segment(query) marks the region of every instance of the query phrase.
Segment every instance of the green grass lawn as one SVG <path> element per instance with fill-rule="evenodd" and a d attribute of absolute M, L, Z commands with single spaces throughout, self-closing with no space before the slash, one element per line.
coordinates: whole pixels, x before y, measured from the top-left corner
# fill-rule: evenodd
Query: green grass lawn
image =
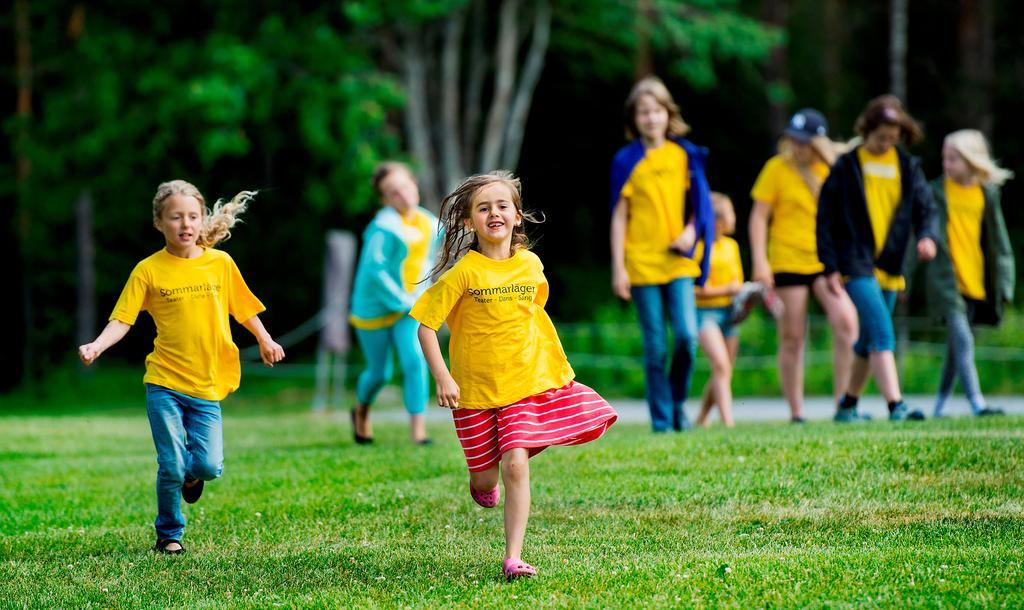
<path fill-rule="evenodd" d="M 1024 419 L 956 419 L 895 426 L 883 421 L 854 426 L 759 424 L 655 437 L 643 425 L 617 425 L 600 441 L 584 447 L 551 449 L 531 461 L 534 507 L 523 557 L 540 569 L 538 578 L 506 584 L 499 577 L 503 549 L 502 512 L 478 508 L 468 496 L 463 458 L 450 426 L 434 426 L 434 447 L 411 447 L 405 425 L 377 423 L 375 447 L 354 446 L 342 414 L 315 415 L 303 408 L 306 396 L 287 391 L 241 393 L 225 402 L 226 465 L 224 478 L 210 484 L 200 503 L 188 507 L 187 555 L 172 557 L 151 553 L 155 462 L 139 389 L 130 399 L 96 398 L 100 406 L 86 413 L 60 404 L 0 411 L 0 607 L 129 608 L 152 607 L 621 607 L 1024 607 Z"/>

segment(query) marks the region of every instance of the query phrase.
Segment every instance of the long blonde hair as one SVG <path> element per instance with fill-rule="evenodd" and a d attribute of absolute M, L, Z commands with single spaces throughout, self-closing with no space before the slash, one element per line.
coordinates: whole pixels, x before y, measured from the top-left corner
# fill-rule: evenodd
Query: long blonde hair
<path fill-rule="evenodd" d="M 949 134 L 944 138 L 944 143 L 949 144 L 961 155 L 978 178 L 984 183 L 1000 186 L 1007 180 L 1014 176 L 1013 172 L 999 166 L 991 157 L 988 145 L 984 136 L 980 131 L 972 129 L 962 129 Z"/>
<path fill-rule="evenodd" d="M 512 254 L 522 249 L 528 249 L 530 244 L 525 231 L 525 222 L 538 223 L 543 222 L 543 218 L 523 209 L 520 180 L 507 170 L 497 170 L 490 173 L 474 175 L 467 178 L 447 196 L 442 200 L 439 214 L 444 237 L 441 255 L 430 275 L 435 276 L 448 267 L 469 250 L 479 250 L 479 241 L 477 235 L 466 228 L 465 221 L 471 218 L 473 200 L 479 190 L 491 184 L 502 183 L 508 187 L 517 212 L 522 216 L 524 223 L 513 227 L 511 247 Z"/>
<path fill-rule="evenodd" d="M 196 244 L 203 247 L 211 247 L 230 238 L 231 234 L 230 229 L 242 220 L 238 218 L 246 209 L 248 204 L 258 191 L 241 191 L 229 201 L 218 200 L 214 205 L 212 212 L 206 208 L 205 198 L 195 186 L 185 180 L 172 180 L 159 185 L 153 200 L 153 219 L 155 224 L 160 218 L 168 199 L 172 196 L 177 195 L 194 197 L 199 203 L 203 218 L 200 233 L 196 240 Z"/>
<path fill-rule="evenodd" d="M 794 160 L 794 140 L 786 136 L 779 139 L 777 148 L 779 156 L 797 172 L 813 196 L 817 200 L 824 180 L 812 171 L 810 167 L 802 166 Z M 815 135 L 807 142 L 816 158 L 830 167 L 833 165 L 838 155 L 845 151 L 845 144 L 834 141 L 823 135 Z"/>
<path fill-rule="evenodd" d="M 678 137 L 686 135 L 690 130 L 690 126 L 682 119 L 680 109 L 673 99 L 671 94 L 663 82 L 655 76 L 648 76 L 637 82 L 628 95 L 624 108 L 624 116 L 627 138 L 634 139 L 639 137 L 640 133 L 635 121 L 636 107 L 641 96 L 650 95 L 662 106 L 667 110 L 669 117 L 666 135 Z"/>

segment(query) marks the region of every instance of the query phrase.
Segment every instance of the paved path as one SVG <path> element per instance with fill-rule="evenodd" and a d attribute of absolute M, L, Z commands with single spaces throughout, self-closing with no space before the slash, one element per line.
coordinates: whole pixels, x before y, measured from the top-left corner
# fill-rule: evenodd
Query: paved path
<path fill-rule="evenodd" d="M 738 421 L 770 421 L 789 420 L 789 408 L 783 399 L 772 397 L 747 397 L 734 399 L 734 419 Z M 619 422 L 640 423 L 650 422 L 645 400 L 617 398 L 610 401 L 619 414 Z M 809 420 L 828 420 L 834 415 L 835 407 L 830 397 L 807 397 L 805 401 L 805 417 Z M 1024 415 L 1024 396 L 987 396 L 990 404 L 1002 407 L 1009 415 Z M 879 419 L 887 417 L 887 410 L 880 396 L 870 395 L 860 401 L 860 411 Z M 954 396 L 947 404 L 945 411 L 948 416 L 966 416 L 971 413 L 968 404 L 962 396 Z M 930 417 L 935 397 L 931 395 L 906 396 L 907 405 L 921 410 Z M 375 412 L 374 418 L 386 421 L 406 421 L 404 411 L 387 408 Z M 428 408 L 428 421 L 450 421 L 450 416 L 446 409 Z M 688 401 L 686 410 L 692 421 L 699 406 L 695 401 Z M 713 414 L 713 420 L 717 420 L 717 414 Z"/>

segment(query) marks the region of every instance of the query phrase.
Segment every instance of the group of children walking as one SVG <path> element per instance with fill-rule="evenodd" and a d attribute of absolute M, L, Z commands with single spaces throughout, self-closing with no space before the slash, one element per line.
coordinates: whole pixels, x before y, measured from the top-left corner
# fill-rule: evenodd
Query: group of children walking
<path fill-rule="evenodd" d="M 855 405 L 872 372 L 895 420 L 921 417 L 902 402 L 893 356 L 892 307 L 903 280 L 904 254 L 913 239 L 917 256 L 930 262 L 929 301 L 947 321 L 951 344 L 934 413 L 939 416 L 958 374 L 977 414 L 996 413 L 982 398 L 973 364 L 971 324 L 996 320 L 1013 292 L 1013 262 L 998 201 L 998 185 L 1011 175 L 991 162 L 984 139 L 974 130 L 950 134 L 943 149 L 945 177 L 928 186 L 918 161 L 895 144 L 920 137 L 920 129 L 895 97 L 884 96 L 871 102 L 856 124 L 862 143 L 837 158 L 824 118 L 811 108 L 796 113 L 754 185 L 750 230 L 754 284 L 744 284 L 739 248 L 731 237 L 737 218 L 729 197 L 711 192 L 704 170 L 708 152 L 683 138 L 689 129 L 666 87 L 656 77 L 638 81 L 626 102 L 625 123 L 630 142 L 615 155 L 611 175 L 612 290 L 636 304 L 643 335 L 647 396 L 654 431 L 682 430 L 690 425 L 684 410 L 698 343 L 711 362 L 712 375 L 703 392 L 697 423 L 706 425 L 714 404 L 731 427 L 731 376 L 738 349 L 735 295 L 759 292 L 779 318 L 779 373 L 794 422 L 803 421 L 803 350 L 808 294 L 822 303 L 833 331 L 837 422 L 859 420 Z M 435 380 L 438 406 L 450 409 L 469 472 L 469 495 L 480 507 L 497 507 L 504 482 L 505 553 L 501 571 L 508 580 L 537 573 L 521 556 L 531 501 L 529 458 L 554 445 L 579 445 L 599 438 L 617 420 L 616 412 L 597 392 L 577 381 L 545 308 L 549 292 L 541 261 L 529 248 L 526 227 L 539 219 L 523 205 L 520 180 L 503 171 L 469 177 L 441 202 L 440 219 L 421 207 L 415 177 L 406 165 L 392 162 L 381 164 L 372 179 L 383 206 L 366 230 L 353 288 L 350 320 L 368 363 L 358 381 L 351 426 L 356 444 L 373 443 L 370 410 L 380 389 L 393 376 L 392 353 L 397 354 L 413 442 L 426 445 L 427 370 Z M 221 476 L 223 459 L 220 401 L 239 386 L 240 364 L 227 319 L 232 316 L 257 338 L 263 363 L 271 367 L 285 356 L 257 317 L 265 308 L 246 285 L 230 256 L 217 248 L 256 193 L 244 192 L 209 211 L 198 189 L 179 179 L 160 185 L 153 203 L 153 224 L 165 237 L 165 247 L 135 266 L 102 334 L 78 351 L 87 366 L 126 334 L 142 309 L 148 310 L 158 327 L 154 350 L 146 359 L 146 401 L 158 463 L 155 551 L 184 554 L 182 501 L 197 502 L 205 482 Z M 436 331 L 448 323 L 450 365 L 444 360 Z"/>

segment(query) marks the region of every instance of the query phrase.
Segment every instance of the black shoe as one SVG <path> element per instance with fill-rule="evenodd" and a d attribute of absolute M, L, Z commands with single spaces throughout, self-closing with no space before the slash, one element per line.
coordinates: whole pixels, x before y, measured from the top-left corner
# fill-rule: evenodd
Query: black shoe
<path fill-rule="evenodd" d="M 417 443 L 415 444 L 422 446 L 429 446 L 434 444 L 433 440 L 429 438 L 424 438 L 414 442 Z"/>
<path fill-rule="evenodd" d="M 1002 408 L 990 406 L 986 406 L 977 412 L 977 416 L 986 416 L 1003 415 L 1006 413 Z"/>
<path fill-rule="evenodd" d="M 172 555 L 176 555 L 185 554 L 186 552 L 185 548 L 181 544 L 179 540 L 169 539 L 161 539 L 163 540 L 158 540 L 152 550 L 158 553 Z M 167 546 L 172 543 L 177 543 L 181 548 L 174 550 L 167 549 Z"/>
<path fill-rule="evenodd" d="M 790 420 L 792 424 L 802 424 L 806 423 L 806 419 L 802 416 L 792 416 Z"/>
<path fill-rule="evenodd" d="M 198 501 L 203 492 L 204 486 L 204 480 L 193 480 L 196 481 L 193 485 L 187 485 L 194 481 L 188 481 L 182 488 L 181 492 L 183 500 L 189 504 L 193 504 Z"/>
<path fill-rule="evenodd" d="M 370 436 L 363 436 L 358 433 L 356 425 L 356 407 L 352 407 L 354 408 L 350 411 L 353 431 L 353 437 L 356 444 L 362 445 L 371 444 L 374 442 L 374 438 Z"/>

